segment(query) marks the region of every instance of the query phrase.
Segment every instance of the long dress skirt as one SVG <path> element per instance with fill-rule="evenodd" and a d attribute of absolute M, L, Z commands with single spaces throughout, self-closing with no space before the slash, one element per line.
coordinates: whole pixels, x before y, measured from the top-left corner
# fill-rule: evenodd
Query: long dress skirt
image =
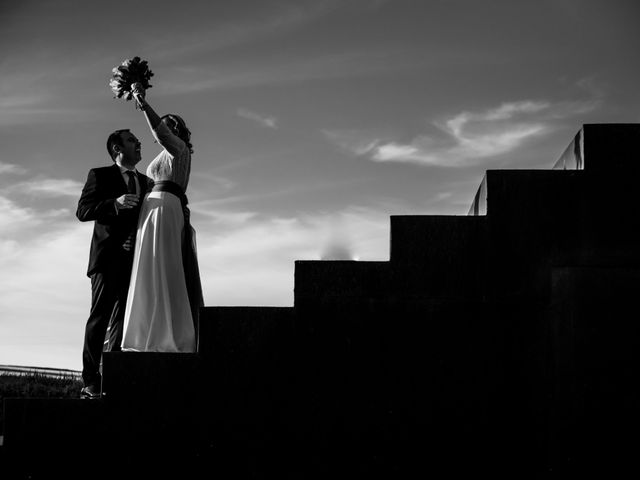
<path fill-rule="evenodd" d="M 183 209 L 179 198 L 170 192 L 151 192 L 146 197 L 141 208 L 137 233 L 131 279 L 125 311 L 122 351 L 170 352 L 196 352 L 195 328 L 186 285 L 182 253 L 184 218 Z"/>

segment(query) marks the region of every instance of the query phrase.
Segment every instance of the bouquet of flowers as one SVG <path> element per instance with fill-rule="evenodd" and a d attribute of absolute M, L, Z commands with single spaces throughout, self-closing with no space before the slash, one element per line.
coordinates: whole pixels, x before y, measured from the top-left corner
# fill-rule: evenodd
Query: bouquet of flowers
<path fill-rule="evenodd" d="M 128 101 L 133 99 L 132 84 L 139 83 L 145 90 L 153 86 L 149 84 L 149 79 L 155 74 L 148 68 L 147 61 L 142 60 L 137 56 L 130 59 L 124 60 L 122 64 L 112 69 L 113 74 L 109 84 L 114 94 L 114 98 L 123 98 Z"/>

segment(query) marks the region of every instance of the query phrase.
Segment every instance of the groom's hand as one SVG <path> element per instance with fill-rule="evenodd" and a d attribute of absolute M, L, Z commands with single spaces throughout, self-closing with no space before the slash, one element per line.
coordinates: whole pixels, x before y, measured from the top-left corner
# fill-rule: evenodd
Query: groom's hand
<path fill-rule="evenodd" d="M 116 206 L 118 210 L 129 209 L 133 208 L 138 205 L 139 199 L 136 194 L 126 194 L 116 199 Z"/>

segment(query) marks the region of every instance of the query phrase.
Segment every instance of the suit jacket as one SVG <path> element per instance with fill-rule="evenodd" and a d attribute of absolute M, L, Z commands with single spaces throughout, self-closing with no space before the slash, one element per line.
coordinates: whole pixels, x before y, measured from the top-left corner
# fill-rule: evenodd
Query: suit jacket
<path fill-rule="evenodd" d="M 91 169 L 79 200 L 76 215 L 80 221 L 95 221 L 94 226 L 87 275 L 91 275 L 113 261 L 120 261 L 125 253 L 122 247 L 131 231 L 136 229 L 142 200 L 153 184 L 152 180 L 138 171 L 138 178 L 140 186 L 140 202 L 136 208 L 117 211 L 115 204 L 117 198 L 129 191 L 118 166 L 115 162 L 112 166 Z"/>

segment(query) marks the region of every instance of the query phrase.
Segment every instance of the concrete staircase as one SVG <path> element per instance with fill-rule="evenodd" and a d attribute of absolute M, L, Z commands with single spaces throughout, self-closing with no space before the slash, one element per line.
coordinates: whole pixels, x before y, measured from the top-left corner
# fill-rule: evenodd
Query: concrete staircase
<path fill-rule="evenodd" d="M 296 261 L 294 307 L 205 307 L 201 313 L 198 355 L 107 353 L 104 359 L 103 401 L 12 399 L 5 400 L 6 427 L 2 458 L 34 478 L 46 478 L 56 459 L 75 451 L 82 468 L 106 461 L 105 476 L 165 474 L 175 468 L 184 477 L 202 470 L 226 478 L 406 478 L 410 477 L 453 478 L 484 473 L 494 478 L 569 478 L 637 469 L 634 458 L 640 444 L 640 329 L 637 296 L 640 291 L 640 217 L 636 207 L 640 169 L 640 124 L 584 125 L 551 170 L 488 170 L 467 216 L 391 216 L 391 248 L 389 262 Z M 34 455 L 51 463 L 28 463 Z"/>

